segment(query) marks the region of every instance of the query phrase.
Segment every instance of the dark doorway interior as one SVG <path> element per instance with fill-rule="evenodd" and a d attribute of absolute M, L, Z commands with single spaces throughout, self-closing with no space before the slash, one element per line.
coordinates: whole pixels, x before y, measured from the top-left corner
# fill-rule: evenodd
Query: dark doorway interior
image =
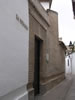
<path fill-rule="evenodd" d="M 34 92 L 35 96 L 39 94 L 40 90 L 40 48 L 41 40 L 37 38 L 35 38 L 35 59 L 34 72 Z"/>

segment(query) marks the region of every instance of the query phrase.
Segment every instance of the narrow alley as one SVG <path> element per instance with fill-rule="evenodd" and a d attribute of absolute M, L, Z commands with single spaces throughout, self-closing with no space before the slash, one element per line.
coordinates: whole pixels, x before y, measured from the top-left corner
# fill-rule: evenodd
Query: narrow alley
<path fill-rule="evenodd" d="M 0 0 L 0 100 L 75 100 L 75 0 Z"/>

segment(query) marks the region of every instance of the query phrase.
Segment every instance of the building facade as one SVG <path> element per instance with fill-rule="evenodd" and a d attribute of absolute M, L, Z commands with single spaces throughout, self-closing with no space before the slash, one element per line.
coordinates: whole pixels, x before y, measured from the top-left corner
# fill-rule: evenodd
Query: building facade
<path fill-rule="evenodd" d="M 65 62 L 66 65 L 65 66 L 66 76 L 68 74 L 75 75 L 75 52 L 72 53 L 66 56 L 65 60 L 66 64 Z"/>
<path fill-rule="evenodd" d="M 29 42 L 29 21 L 28 4 L 28 0 L 0 0 L 0 48 L 1 46 L 0 53 L 0 85 L 0 100 L 28 100 L 27 83 L 28 85 L 28 62 L 29 56 L 28 58 Z"/>
<path fill-rule="evenodd" d="M 72 74 L 72 59 L 70 55 L 65 57 L 65 63 L 66 61 L 65 66 L 65 73 L 66 75 L 71 74 Z"/>
<path fill-rule="evenodd" d="M 34 100 L 34 96 L 36 98 L 38 94 L 43 95 L 48 91 L 51 89 L 63 80 L 64 80 L 65 76 L 65 52 L 66 48 L 63 42 L 61 40 L 59 43 L 58 35 L 59 37 L 58 28 L 58 13 L 50 10 L 45 11 L 41 4 L 36 0 L 30 0 L 29 3 L 29 33 L 30 31 L 29 36 L 29 79 L 28 86 L 29 96 L 29 100 Z"/>
<path fill-rule="evenodd" d="M 75 64 L 75 43 L 73 43 L 70 41 L 69 45 L 67 47 L 65 60 L 66 64 L 65 62 L 65 72 L 66 76 L 68 74 L 75 74 L 75 66 L 74 68 Z"/>

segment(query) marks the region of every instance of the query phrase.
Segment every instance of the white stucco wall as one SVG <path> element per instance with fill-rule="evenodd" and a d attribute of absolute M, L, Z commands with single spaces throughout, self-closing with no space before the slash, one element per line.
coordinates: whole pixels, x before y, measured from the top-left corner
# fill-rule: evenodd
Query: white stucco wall
<path fill-rule="evenodd" d="M 66 68 L 66 74 L 70 74 L 71 72 L 72 75 L 75 74 L 75 53 L 74 53 L 70 54 L 70 55 L 66 57 L 66 65 L 65 70 Z M 67 62 L 68 58 L 70 62 L 70 65 L 68 66 Z"/>
<path fill-rule="evenodd" d="M 28 81 L 28 56 L 29 40 L 29 29 L 28 31 L 29 25 L 28 8 L 28 0 L 0 0 L 0 96 L 3 96 L 10 93 L 11 91 L 15 91 L 16 89 L 21 87 L 27 85 Z M 23 96 L 22 95 L 22 91 L 23 93 L 23 94 L 27 95 L 27 91 L 25 86 L 24 90 L 22 90 L 21 95 L 20 97 L 20 92 L 19 95 L 20 99 L 19 97 L 19 99 L 10 99 L 13 100 L 21 100 L 20 98 Z M 19 20 L 16 19 L 16 15 L 18 16 Z M 20 19 L 21 21 L 21 22 L 19 21 Z M 27 98 L 24 99 L 27 100 Z M 5 100 L 4 98 L 3 100 Z M 7 100 L 9 100 L 8 98 Z"/>
<path fill-rule="evenodd" d="M 72 56 L 72 74 L 75 74 L 75 53 L 73 53 Z"/>
<path fill-rule="evenodd" d="M 65 74 L 71 74 L 72 70 L 71 69 L 71 60 L 69 56 L 66 56 L 65 61 Z M 68 66 L 68 62 L 69 60 L 69 64 Z"/>

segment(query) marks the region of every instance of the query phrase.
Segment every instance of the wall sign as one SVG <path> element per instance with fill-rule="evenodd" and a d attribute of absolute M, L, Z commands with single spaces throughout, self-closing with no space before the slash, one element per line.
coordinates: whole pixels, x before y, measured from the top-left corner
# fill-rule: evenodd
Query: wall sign
<path fill-rule="evenodd" d="M 28 28 L 26 24 L 24 22 L 18 15 L 17 13 L 16 15 L 16 19 L 27 31 L 28 29 Z"/>

